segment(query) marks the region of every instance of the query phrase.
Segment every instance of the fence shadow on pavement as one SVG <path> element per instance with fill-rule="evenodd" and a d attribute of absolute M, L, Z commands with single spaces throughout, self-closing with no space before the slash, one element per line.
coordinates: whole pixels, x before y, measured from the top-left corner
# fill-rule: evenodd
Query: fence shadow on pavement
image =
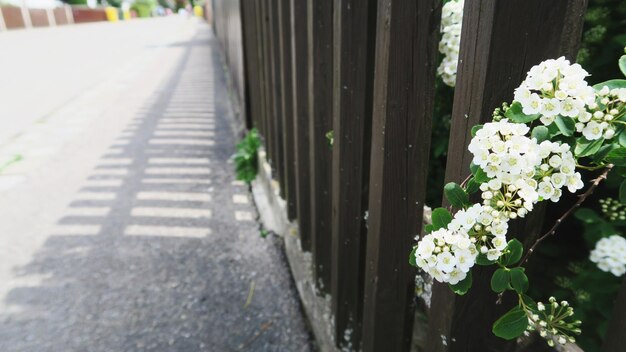
<path fill-rule="evenodd" d="M 68 207 L 67 214 L 58 220 L 58 226 L 28 265 L 15 269 L 15 276 L 36 278 L 37 285 L 15 288 L 5 297 L 7 305 L 16 307 L 15 311 L 0 314 L 0 339 L 3 351 L 169 351 L 308 350 L 310 343 L 293 286 L 277 240 L 260 238 L 255 220 L 256 214 L 244 185 L 235 182 L 229 159 L 233 151 L 232 118 L 219 55 L 208 29 L 203 31 L 188 43 L 175 43 L 186 50 L 175 70 L 111 146 Z"/>

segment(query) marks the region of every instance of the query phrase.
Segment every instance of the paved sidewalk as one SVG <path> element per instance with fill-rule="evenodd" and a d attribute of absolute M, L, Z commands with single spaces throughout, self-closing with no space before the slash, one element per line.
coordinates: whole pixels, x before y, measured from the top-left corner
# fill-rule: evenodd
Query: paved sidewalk
<path fill-rule="evenodd" d="M 46 123 L 25 126 L 20 137 L 0 147 L 0 156 L 21 155 L 0 170 L 0 351 L 312 351 L 310 338 L 278 239 L 260 237 L 254 209 L 245 186 L 235 181 L 231 161 L 235 140 L 232 130 L 232 114 L 216 43 L 203 22 L 174 19 L 166 24 L 176 31 L 161 43 L 133 56 L 132 61 L 49 115 Z M 150 30 L 149 22 L 143 22 L 144 30 Z M 100 24 L 102 31 L 112 24 Z M 166 23 L 156 21 L 155 28 Z"/>

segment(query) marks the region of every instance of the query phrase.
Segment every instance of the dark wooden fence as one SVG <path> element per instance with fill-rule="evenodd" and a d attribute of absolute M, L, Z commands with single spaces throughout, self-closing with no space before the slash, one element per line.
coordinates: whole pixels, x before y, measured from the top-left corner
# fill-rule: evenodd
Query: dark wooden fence
<path fill-rule="evenodd" d="M 287 216 L 298 225 L 301 249 L 312 254 L 312 271 L 319 294 L 332 296 L 333 338 L 337 347 L 368 351 L 409 351 L 414 334 L 414 270 L 408 265 L 408 254 L 421 228 L 427 176 L 442 0 L 214 0 L 214 27 L 223 49 L 250 127 L 257 127 L 263 138 L 267 157 L 286 203 Z M 467 149 L 472 125 L 487 121 L 501 102 L 508 101 L 530 67 L 546 59 L 562 56 L 574 58 L 580 39 L 586 0 L 486 0 L 465 2 L 462 38 L 445 181 L 461 181 L 467 176 L 470 159 Z M 474 270 L 474 287 L 466 297 L 454 296 L 446 285 L 435 284 L 426 327 L 420 326 L 424 351 L 516 351 L 515 343 L 493 337 L 490 325 L 506 308 L 489 289 L 490 268 L 479 267 Z M 626 344 L 623 328 L 625 313 L 621 303 L 611 326 L 608 351 L 617 351 Z M 525 242 L 534 239 L 542 225 L 541 210 L 525 221 L 514 224 Z M 332 148 L 327 134 L 333 132 Z"/>

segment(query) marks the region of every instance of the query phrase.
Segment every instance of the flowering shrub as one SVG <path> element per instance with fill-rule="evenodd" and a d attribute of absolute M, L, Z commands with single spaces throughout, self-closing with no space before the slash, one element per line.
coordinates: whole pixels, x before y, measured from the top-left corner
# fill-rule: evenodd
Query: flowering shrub
<path fill-rule="evenodd" d="M 529 284 L 524 265 L 541 241 L 554 233 L 564 218 L 574 211 L 594 190 L 615 166 L 626 166 L 626 80 L 612 80 L 590 87 L 584 79 L 589 75 L 580 65 L 571 63 L 563 57 L 555 60 L 547 60 L 531 68 L 526 78 L 515 91 L 514 100 L 494 112 L 493 121 L 473 128 L 471 141 L 468 148 L 473 157 L 470 174 L 462 184 L 451 183 L 445 186 L 444 193 L 452 207 L 433 209 L 432 224 L 424 227 L 426 233 L 411 253 L 410 262 L 428 273 L 437 281 L 447 283 L 457 294 L 465 294 L 472 284 L 471 268 L 475 265 L 498 265 L 491 279 L 491 287 L 497 294 L 508 290 L 517 292 L 519 304 L 495 322 L 493 328 L 494 334 L 505 339 L 514 339 L 529 329 L 538 331 L 550 344 L 575 341 L 573 335 L 580 333 L 580 321 L 572 319 L 573 309 L 565 302 L 550 301 L 550 314 L 545 314 L 545 304 L 535 303 L 526 294 Z M 548 232 L 539 238 L 525 253 L 520 241 L 507 238 L 509 220 L 524 217 L 533 210 L 536 203 L 547 200 L 559 202 L 564 188 L 573 193 L 585 187 L 578 169 L 603 170 L 578 200 Z M 600 251 L 596 256 L 598 260 L 611 261 L 611 268 L 617 265 L 613 256 L 607 256 L 607 251 Z M 481 203 L 470 203 L 470 194 L 480 192 Z M 626 75 L 626 55 L 620 59 L 620 68 Z M 458 211 L 453 215 L 449 212 L 453 209 Z M 622 259 L 626 252 L 620 253 Z"/>
<path fill-rule="evenodd" d="M 452 0 L 445 3 L 442 8 L 441 29 L 441 39 L 439 43 L 439 52 L 444 55 L 443 59 L 438 68 L 437 72 L 440 76 L 445 84 L 451 87 L 455 86 L 458 61 L 460 44 L 461 31 L 464 0 Z"/>
<path fill-rule="evenodd" d="M 606 238 L 602 238 L 596 245 L 595 249 L 591 251 L 590 258 L 592 262 L 596 263 L 599 269 L 606 272 L 610 272 L 616 276 L 622 276 L 626 271 L 626 239 L 618 235 L 613 235 Z"/>

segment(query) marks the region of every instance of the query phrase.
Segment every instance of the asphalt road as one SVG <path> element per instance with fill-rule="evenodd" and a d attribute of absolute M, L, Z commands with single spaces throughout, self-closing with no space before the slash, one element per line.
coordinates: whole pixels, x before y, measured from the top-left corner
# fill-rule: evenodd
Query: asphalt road
<path fill-rule="evenodd" d="M 234 180 L 230 158 L 234 150 L 233 119 L 217 46 L 207 25 L 196 19 L 170 18 L 113 24 L 105 23 L 0 33 L 0 303 L 0 351 L 311 351 L 310 339 L 278 238 L 260 238 L 255 209 L 245 186 Z"/>

